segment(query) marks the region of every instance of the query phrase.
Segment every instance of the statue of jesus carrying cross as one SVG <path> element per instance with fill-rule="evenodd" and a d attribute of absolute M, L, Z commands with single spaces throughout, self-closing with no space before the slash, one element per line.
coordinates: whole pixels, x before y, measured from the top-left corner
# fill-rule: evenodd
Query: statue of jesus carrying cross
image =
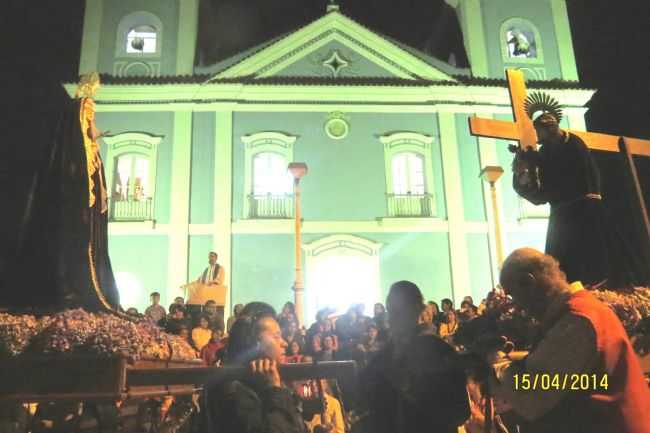
<path fill-rule="evenodd" d="M 562 114 L 559 104 L 551 98 L 536 91 L 527 96 L 522 72 L 510 70 L 507 73 L 515 123 L 470 117 L 470 131 L 475 135 L 519 141 L 520 147 L 510 146 L 516 155 L 513 162 L 513 187 L 519 195 L 536 205 L 549 203 L 551 208 L 546 243 L 546 252 L 558 260 L 569 281 L 581 281 L 586 284 L 597 285 L 608 280 L 608 285 L 617 284 L 628 285 L 634 283 L 633 266 L 626 266 L 622 256 L 630 261 L 637 258 L 629 251 L 625 251 L 622 240 L 606 221 L 602 206 L 600 174 L 589 148 L 609 151 L 618 150 L 618 137 L 601 134 L 564 130 L 559 127 Z M 635 154 L 650 155 L 650 141 L 626 138 Z M 641 199 L 640 203 L 641 211 L 646 218 L 645 205 Z M 541 149 L 537 150 L 537 143 L 542 144 Z"/>

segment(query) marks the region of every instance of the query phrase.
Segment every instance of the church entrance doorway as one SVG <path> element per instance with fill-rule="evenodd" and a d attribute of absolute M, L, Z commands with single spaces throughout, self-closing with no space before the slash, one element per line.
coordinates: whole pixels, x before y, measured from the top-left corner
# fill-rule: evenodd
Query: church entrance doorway
<path fill-rule="evenodd" d="M 380 287 L 379 258 L 378 251 L 381 245 L 365 239 L 346 235 L 338 235 L 324 238 L 305 246 L 307 252 L 306 261 L 306 321 L 310 322 L 314 320 L 316 312 L 325 307 L 332 308 L 338 314 L 344 314 L 352 304 L 364 304 L 367 314 L 371 314 L 373 304 L 380 301 Z"/>

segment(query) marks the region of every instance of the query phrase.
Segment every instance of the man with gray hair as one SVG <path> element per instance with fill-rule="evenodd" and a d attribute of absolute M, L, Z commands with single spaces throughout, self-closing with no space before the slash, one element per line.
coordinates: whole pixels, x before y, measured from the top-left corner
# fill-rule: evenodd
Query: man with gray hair
<path fill-rule="evenodd" d="M 587 433 L 650 433 L 650 394 L 637 358 L 621 323 L 610 308 L 597 300 L 578 281 L 569 285 L 555 258 L 530 248 L 523 248 L 514 251 L 504 262 L 500 278 L 501 285 L 514 301 L 540 322 L 543 336 L 524 360 L 510 363 L 497 363 L 495 378 L 491 378 L 491 388 L 503 412 L 514 411 L 528 425 L 521 432 Z"/>

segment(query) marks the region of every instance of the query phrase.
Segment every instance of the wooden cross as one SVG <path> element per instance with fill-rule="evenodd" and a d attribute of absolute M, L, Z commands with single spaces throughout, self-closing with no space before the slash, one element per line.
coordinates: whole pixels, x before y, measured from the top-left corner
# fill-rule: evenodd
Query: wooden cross
<path fill-rule="evenodd" d="M 533 123 L 525 111 L 524 104 L 527 94 L 523 73 L 519 70 L 507 69 L 506 73 L 514 118 L 514 122 L 480 118 L 473 115 L 469 120 L 470 131 L 472 135 L 508 140 L 517 141 L 520 147 L 537 149 L 537 138 Z M 644 235 L 646 239 L 646 249 L 650 249 L 650 223 L 644 198 L 633 157 L 635 155 L 650 156 L 650 141 L 636 138 L 615 136 L 606 134 L 582 131 L 567 130 L 581 138 L 589 149 L 611 152 L 621 152 L 624 156 L 625 164 L 634 185 L 639 213 L 644 226 Z"/>

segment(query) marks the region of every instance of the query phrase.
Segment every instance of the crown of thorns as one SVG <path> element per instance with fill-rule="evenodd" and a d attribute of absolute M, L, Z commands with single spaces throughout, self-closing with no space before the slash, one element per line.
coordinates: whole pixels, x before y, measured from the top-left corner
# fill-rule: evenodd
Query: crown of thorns
<path fill-rule="evenodd" d="M 563 112 L 560 103 L 552 97 L 542 92 L 531 92 L 526 98 L 524 102 L 524 109 L 531 120 L 534 120 L 542 114 L 549 114 L 553 116 L 559 124 L 563 116 Z"/>

